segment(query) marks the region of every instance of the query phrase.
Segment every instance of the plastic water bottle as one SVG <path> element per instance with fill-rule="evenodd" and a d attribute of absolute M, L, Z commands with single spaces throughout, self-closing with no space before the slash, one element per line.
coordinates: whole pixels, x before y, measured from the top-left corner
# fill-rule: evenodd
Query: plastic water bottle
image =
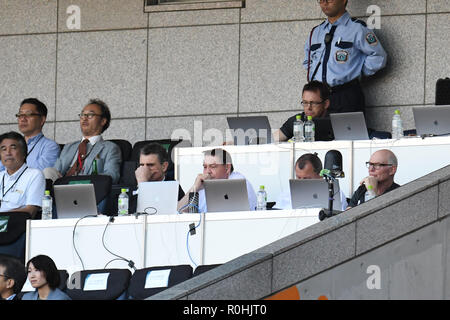
<path fill-rule="evenodd" d="M 400 116 L 400 112 L 398 109 L 396 109 L 394 115 L 392 119 L 392 139 L 399 139 L 403 137 L 404 136 L 403 131 L 402 120 Z"/>
<path fill-rule="evenodd" d="M 259 190 L 257 193 L 257 206 L 256 210 L 266 210 L 267 200 L 267 194 L 263 185 L 261 185 Z"/>
<path fill-rule="evenodd" d="M 127 189 L 123 188 L 121 189 L 121 193 L 118 198 L 118 215 L 121 216 L 128 215 L 129 205 L 129 198 L 127 194 Z"/>
<path fill-rule="evenodd" d="M 374 192 L 373 187 L 372 185 L 368 185 L 367 188 L 367 190 L 365 194 L 365 202 L 366 202 L 376 197 L 375 190 Z"/>
<path fill-rule="evenodd" d="M 304 142 L 305 138 L 304 139 L 303 128 L 303 122 L 300 115 L 297 115 L 293 125 L 293 141 L 296 142 Z"/>
<path fill-rule="evenodd" d="M 42 199 L 42 215 L 41 219 L 44 220 L 48 220 L 52 219 L 52 198 L 49 190 L 45 190 L 45 193 Z"/>
<path fill-rule="evenodd" d="M 314 142 L 315 140 L 315 125 L 313 121 L 312 120 L 312 116 L 308 116 L 307 119 L 308 119 L 305 123 L 304 125 L 305 139 L 306 142 Z"/>

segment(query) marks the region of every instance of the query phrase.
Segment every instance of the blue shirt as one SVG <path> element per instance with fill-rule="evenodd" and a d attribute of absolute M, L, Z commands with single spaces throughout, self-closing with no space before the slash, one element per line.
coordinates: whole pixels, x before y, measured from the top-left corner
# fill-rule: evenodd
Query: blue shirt
<path fill-rule="evenodd" d="M 54 141 L 45 137 L 41 132 L 39 134 L 31 138 L 27 141 L 28 154 L 26 160 L 28 167 L 37 169 L 42 170 L 48 167 L 53 167 L 60 153 L 60 148 L 58 144 Z M 0 171 L 4 170 L 4 166 L 0 163 Z"/>
<path fill-rule="evenodd" d="M 333 38 L 332 37 L 328 61 L 326 64 L 326 81 L 331 87 L 344 84 L 364 75 L 369 76 L 374 74 L 379 70 L 385 67 L 387 58 L 387 54 L 373 31 L 367 27 L 365 23 L 359 20 L 353 20 L 348 12 L 347 12 L 333 24 L 327 20 L 315 28 L 312 34 L 311 45 L 309 35 L 305 45 L 305 59 L 303 63 L 304 67 L 308 70 L 308 64 L 309 54 L 311 50 L 310 60 L 311 62 L 309 75 L 310 81 L 315 80 L 323 82 L 323 66 L 327 53 L 325 42 L 326 33 L 330 33 L 332 26 L 336 26 Z M 311 78 L 319 62 L 321 62 L 313 79 Z"/>

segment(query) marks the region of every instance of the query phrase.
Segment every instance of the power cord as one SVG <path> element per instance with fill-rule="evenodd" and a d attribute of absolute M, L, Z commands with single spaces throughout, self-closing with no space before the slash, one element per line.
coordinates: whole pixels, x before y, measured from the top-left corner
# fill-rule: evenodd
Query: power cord
<path fill-rule="evenodd" d="M 78 223 L 82 220 L 89 217 L 98 217 L 95 215 L 86 215 L 78 220 L 75 225 L 73 231 L 73 235 L 72 239 L 73 247 L 82 265 L 83 270 L 85 270 L 84 264 L 78 251 L 75 245 L 75 233 Z"/>
<path fill-rule="evenodd" d="M 135 271 L 137 270 L 134 262 L 114 253 L 107 248 L 104 240 L 106 231 L 109 225 L 114 222 L 114 218 L 115 217 L 111 216 L 108 221 L 108 222 L 105 227 L 102 237 L 102 243 L 105 250 L 109 252 L 109 253 L 117 258 L 111 260 L 106 264 L 104 269 L 106 269 L 106 266 L 110 264 L 111 262 L 119 260 L 125 261 L 127 262 L 129 267 L 133 269 Z"/>
<path fill-rule="evenodd" d="M 193 224 L 190 225 L 187 233 L 186 240 L 186 247 L 188 255 L 190 260 L 194 265 L 196 268 L 197 266 L 190 253 L 189 242 L 189 235 L 193 235 L 195 234 L 195 230 L 200 226 L 202 219 L 202 214 L 203 213 L 199 212 L 200 218 L 200 219 L 197 225 Z M 182 210 L 183 210 L 187 207 L 193 207 L 200 211 L 198 206 L 192 203 L 188 203 L 188 204 L 184 206 L 178 210 L 178 214 L 182 214 Z"/>

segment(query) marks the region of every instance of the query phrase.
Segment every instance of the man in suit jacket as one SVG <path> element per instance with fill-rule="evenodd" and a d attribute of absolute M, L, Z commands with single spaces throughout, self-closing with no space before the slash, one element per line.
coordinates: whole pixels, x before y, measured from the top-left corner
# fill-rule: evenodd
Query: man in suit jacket
<path fill-rule="evenodd" d="M 25 270 L 25 266 L 20 261 L 15 258 L 7 256 L 0 256 L 0 300 L 17 300 L 17 294 L 19 294 L 26 280 L 27 276 Z"/>
<path fill-rule="evenodd" d="M 111 114 L 108 107 L 103 101 L 96 99 L 91 99 L 79 115 L 80 121 L 80 128 L 83 136 L 81 140 L 66 144 L 63 149 L 53 168 L 46 168 L 44 171 L 45 177 L 54 181 L 58 178 L 63 176 L 80 175 L 90 175 L 96 170 L 98 174 L 111 175 L 113 184 L 117 183 L 120 177 L 121 152 L 119 147 L 113 142 L 103 140 L 101 135 L 109 126 L 111 118 Z M 85 152 L 78 152 L 84 143 Z"/>
<path fill-rule="evenodd" d="M 135 175 L 137 183 L 153 181 L 173 181 L 173 178 L 166 175 L 169 164 L 169 157 L 168 153 L 164 147 L 157 143 L 150 143 L 140 148 L 139 167 L 135 170 Z M 130 200 L 130 208 L 129 212 L 132 213 L 136 211 L 137 203 L 137 192 L 136 190 Z M 182 199 L 185 194 L 180 185 L 179 187 L 178 196 L 178 200 Z"/>

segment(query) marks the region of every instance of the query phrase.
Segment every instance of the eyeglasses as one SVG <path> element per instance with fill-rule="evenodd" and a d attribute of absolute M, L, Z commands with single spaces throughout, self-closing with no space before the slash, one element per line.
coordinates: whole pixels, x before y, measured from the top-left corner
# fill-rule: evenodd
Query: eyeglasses
<path fill-rule="evenodd" d="M 317 1 L 319 4 L 322 3 L 332 3 L 336 0 L 317 0 Z"/>
<path fill-rule="evenodd" d="M 26 114 L 25 113 L 21 114 L 17 114 L 15 115 L 17 119 L 25 118 L 27 119 L 33 116 L 41 116 L 41 114 L 37 113 L 30 113 Z"/>
<path fill-rule="evenodd" d="M 5 279 L 9 279 L 9 277 L 5 275 L 1 274 L 0 275 L 1 277 L 2 275 Z"/>
<path fill-rule="evenodd" d="M 373 168 L 377 170 L 381 168 L 382 167 L 392 166 L 392 164 L 375 163 L 367 162 L 366 163 L 367 168 L 373 167 Z"/>
<path fill-rule="evenodd" d="M 91 119 L 96 116 L 101 116 L 99 117 L 103 116 L 102 114 L 88 113 L 83 113 L 78 115 L 80 119 L 87 118 L 87 119 Z"/>
<path fill-rule="evenodd" d="M 301 105 L 304 106 L 318 107 L 319 106 L 322 104 L 323 104 L 324 101 L 319 102 L 311 101 L 301 101 Z"/>

